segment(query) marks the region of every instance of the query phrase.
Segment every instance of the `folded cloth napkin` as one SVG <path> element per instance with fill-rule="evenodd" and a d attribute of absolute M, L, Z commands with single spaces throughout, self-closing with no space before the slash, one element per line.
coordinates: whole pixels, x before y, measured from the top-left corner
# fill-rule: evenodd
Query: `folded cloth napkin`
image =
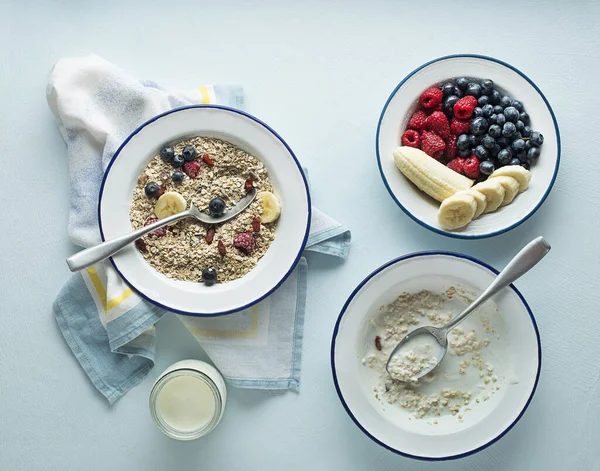
<path fill-rule="evenodd" d="M 47 90 L 47 99 L 67 146 L 71 185 L 71 205 L 69 217 L 69 235 L 76 245 L 88 247 L 101 242 L 97 218 L 98 195 L 103 174 L 120 143 L 142 123 L 161 112 L 184 105 L 217 103 L 241 109 L 244 103 L 242 88 L 235 86 L 202 86 L 198 90 L 187 92 L 164 88 L 151 81 L 138 81 L 117 67 L 95 55 L 59 60 L 52 70 Z M 155 323 L 167 312 L 144 300 L 122 281 L 109 262 L 103 262 L 71 276 L 55 300 L 54 310 L 58 324 L 70 348 L 93 383 L 111 404 L 143 379 L 154 365 L 155 349 Z M 305 307 L 307 266 L 303 257 L 291 276 L 271 296 L 247 310 L 217 318 L 179 317 L 232 386 L 266 389 L 297 389 L 299 385 L 303 321 Z M 347 257 L 351 232 L 313 207 L 311 230 L 306 249 L 342 258 Z"/>

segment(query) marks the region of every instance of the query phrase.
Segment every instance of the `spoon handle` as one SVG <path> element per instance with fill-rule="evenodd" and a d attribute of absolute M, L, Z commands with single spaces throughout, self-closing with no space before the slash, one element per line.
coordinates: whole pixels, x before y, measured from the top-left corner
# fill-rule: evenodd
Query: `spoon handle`
<path fill-rule="evenodd" d="M 550 244 L 541 236 L 532 241 L 523 248 L 508 264 L 497 276 L 484 292 L 463 311 L 457 316 L 444 326 L 444 330 L 449 331 L 461 322 L 476 309 L 503 289 L 512 283 L 528 271 L 534 266 L 548 253 L 551 248 Z"/>
<path fill-rule="evenodd" d="M 70 270 L 76 272 L 88 267 L 113 255 L 125 247 L 132 242 L 147 234 L 168 224 L 195 215 L 191 210 L 187 210 L 160 220 L 152 224 L 143 227 L 137 230 L 109 240 L 92 247 L 82 250 L 73 255 L 66 260 Z"/>

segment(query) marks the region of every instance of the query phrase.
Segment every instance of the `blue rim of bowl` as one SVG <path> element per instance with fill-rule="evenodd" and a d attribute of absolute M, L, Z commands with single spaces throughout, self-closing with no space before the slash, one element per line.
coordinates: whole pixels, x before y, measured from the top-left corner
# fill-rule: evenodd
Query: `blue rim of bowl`
<path fill-rule="evenodd" d="M 148 125 L 170 114 L 194 108 L 211 108 L 231 112 L 240 115 L 253 121 L 265 128 L 283 144 L 293 159 L 303 180 L 306 192 L 308 209 L 305 234 L 299 251 L 294 261 L 287 272 L 275 286 L 262 296 L 249 303 L 237 308 L 217 313 L 202 313 L 179 310 L 162 304 L 138 290 L 122 273 L 111 256 L 110 261 L 121 278 L 139 295 L 153 304 L 171 312 L 194 317 L 216 317 L 234 313 L 248 308 L 263 300 L 275 291 L 289 276 L 298 263 L 306 246 L 310 231 L 312 211 L 310 191 L 305 174 L 298 160 L 290 147 L 278 133 L 268 125 L 259 119 L 243 111 L 220 105 L 190 105 L 173 109 L 158 115 L 145 122 L 128 136 L 116 151 L 108 165 L 103 177 L 100 189 L 97 214 L 101 238 L 105 241 L 101 217 L 101 204 L 105 183 L 113 164 L 129 141 Z"/>
<path fill-rule="evenodd" d="M 426 461 L 442 461 L 458 459 L 474 454 L 490 446 L 499 440 L 512 429 L 521 418 L 527 409 L 535 393 L 539 380 L 542 362 L 542 354 L 540 334 L 533 313 L 523 296 L 512 283 L 509 287 L 517 294 L 528 313 L 536 335 L 538 354 L 538 366 L 532 390 L 525 404 L 517 417 L 504 431 L 482 446 L 460 454 L 441 457 L 429 457 L 409 454 L 391 447 L 376 438 L 365 429 L 356 418 L 345 401 L 338 382 L 335 364 L 335 345 L 341 321 L 348 307 L 354 298 L 373 277 L 394 264 L 413 258 L 428 256 L 446 256 L 463 259 L 479 265 L 498 275 L 498 271 L 488 264 L 468 255 L 447 251 L 423 251 L 409 254 L 394 259 L 384 264 L 375 270 L 359 283 L 348 298 L 339 315 L 334 328 L 330 352 L 330 360 L 334 384 L 339 398 L 346 412 L 361 431 L 376 443 L 390 451 L 405 457 Z"/>
<path fill-rule="evenodd" d="M 388 98 L 383 108 L 378 122 L 376 136 L 376 153 L 379 170 L 385 186 L 392 198 L 396 203 L 409 217 L 422 226 L 436 233 L 449 237 L 460 239 L 479 239 L 491 237 L 505 233 L 520 225 L 532 216 L 544 202 L 548 196 L 556 180 L 560 164 L 561 148 L 561 143 L 558 125 L 555 115 L 548 101 L 545 96 L 536 84 L 525 74 L 513 66 L 503 61 L 488 56 L 473 54 L 456 54 L 441 57 L 430 61 L 422 65 L 414 70 L 403 79 L 395 88 Z M 545 193 L 533 210 L 517 222 L 506 228 L 496 231 L 484 234 L 476 235 L 469 235 L 454 233 L 442 230 L 428 224 L 418 218 L 402 205 L 391 189 L 386 178 L 382 168 L 379 147 L 379 137 L 382 120 L 392 99 L 405 82 L 418 72 L 426 67 L 437 62 L 455 58 L 474 58 L 491 61 L 504 66 L 512 70 L 518 74 L 530 84 L 540 95 L 547 107 L 553 121 L 557 142 L 557 152 L 555 170 L 551 181 Z"/>

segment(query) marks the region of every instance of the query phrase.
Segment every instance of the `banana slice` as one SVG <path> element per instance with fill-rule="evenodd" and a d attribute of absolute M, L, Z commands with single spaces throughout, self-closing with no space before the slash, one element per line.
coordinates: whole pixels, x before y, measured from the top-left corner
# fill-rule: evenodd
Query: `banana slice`
<path fill-rule="evenodd" d="M 279 218 L 281 211 L 281 207 L 280 202 L 276 195 L 272 193 L 267 191 L 263 191 L 258 194 L 262 201 L 263 210 L 261 216 L 261 222 L 266 223 L 270 223 L 275 221 Z"/>
<path fill-rule="evenodd" d="M 440 206 L 438 214 L 438 221 L 440 225 L 446 229 L 457 229 L 466 225 L 474 218 L 478 205 L 474 197 L 466 192 L 459 192 L 450 197 L 445 199 Z"/>
<path fill-rule="evenodd" d="M 500 182 L 505 190 L 505 194 L 504 199 L 501 206 L 504 206 L 510 204 L 519 192 L 520 186 L 516 179 L 511 177 L 503 176 L 498 176 L 494 178 L 494 179 Z"/>
<path fill-rule="evenodd" d="M 477 204 L 477 208 L 473 217 L 474 220 L 479 217 L 485 210 L 487 205 L 487 201 L 485 196 L 481 193 L 472 189 L 461 192 L 472 196 Z"/>
<path fill-rule="evenodd" d="M 514 178 L 519 184 L 520 189 L 519 192 L 525 191 L 528 187 L 531 179 L 531 175 L 530 171 L 520 166 L 516 165 L 512 165 L 499 168 L 492 173 L 489 178 L 494 178 L 500 176 L 506 176 Z"/>
<path fill-rule="evenodd" d="M 466 177 L 461 175 L 442 164 L 419 149 L 405 146 L 396 148 L 393 152 L 394 161 L 398 169 L 413 183 L 421 190 L 441 203 L 447 198 L 460 191 L 468 189 L 473 185 L 473 181 Z"/>
<path fill-rule="evenodd" d="M 502 184 L 496 179 L 489 179 L 474 186 L 473 189 L 483 194 L 486 198 L 487 204 L 484 213 L 494 212 L 503 202 L 505 195 L 505 190 Z"/>
<path fill-rule="evenodd" d="M 187 206 L 186 200 L 184 199 L 182 195 L 176 192 L 166 192 L 161 196 L 160 196 L 155 205 L 154 212 L 159 219 L 163 219 L 167 217 L 181 212 L 185 210 Z"/>

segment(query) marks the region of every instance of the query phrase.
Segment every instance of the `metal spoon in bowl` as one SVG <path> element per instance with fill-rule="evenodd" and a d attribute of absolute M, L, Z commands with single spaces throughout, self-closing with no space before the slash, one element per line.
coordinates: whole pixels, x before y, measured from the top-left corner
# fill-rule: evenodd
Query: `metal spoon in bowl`
<path fill-rule="evenodd" d="M 441 363 L 447 351 L 448 345 L 447 335 L 454 328 L 480 306 L 531 269 L 548 253 L 551 247 L 543 237 L 538 237 L 523 248 L 498 275 L 483 293 L 459 314 L 443 327 L 424 326 L 416 329 L 405 336 L 396 346 L 391 353 L 386 364 L 386 371 L 390 374 L 390 362 L 403 351 L 408 352 L 414 350 L 414 346 L 422 347 L 433 338 L 435 347 L 439 350 L 439 354 L 432 358 L 428 365 L 421 371 L 416 374 L 411 374 L 409 378 L 399 377 L 392 375 L 393 378 L 405 382 L 413 382 L 428 374 Z M 412 349 L 408 344 L 413 344 Z"/>
<path fill-rule="evenodd" d="M 189 209 L 174 215 L 167 217 L 147 226 L 145 226 L 135 231 L 101 243 L 95 246 L 82 250 L 68 258 L 67 262 L 69 269 L 73 272 L 79 271 L 107 258 L 113 255 L 134 241 L 147 234 L 166 225 L 185 218 L 192 217 L 203 223 L 212 225 L 222 223 L 231 219 L 240 213 L 250 205 L 257 195 L 257 191 L 254 187 L 250 192 L 240 200 L 237 204 L 220 216 L 216 217 L 210 216 L 200 211 L 191 203 Z"/>

